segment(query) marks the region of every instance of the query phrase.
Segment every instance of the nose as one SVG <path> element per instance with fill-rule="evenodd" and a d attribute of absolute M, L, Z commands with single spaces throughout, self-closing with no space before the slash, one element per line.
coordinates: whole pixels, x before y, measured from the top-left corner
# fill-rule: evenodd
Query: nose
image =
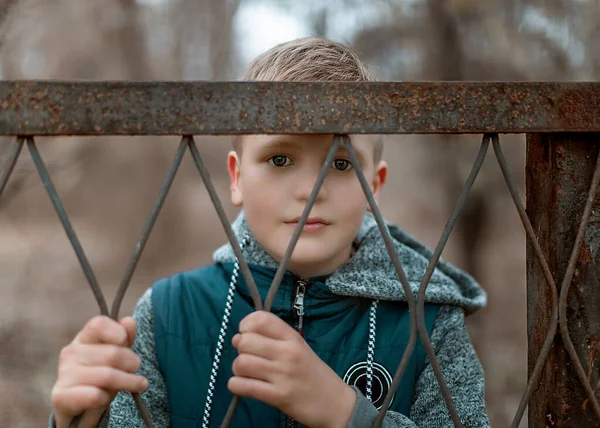
<path fill-rule="evenodd" d="M 297 170 L 298 174 L 293 177 L 293 194 L 296 199 L 307 202 L 316 184 L 320 170 L 321 165 L 305 165 L 305 167 Z M 328 192 L 327 187 L 327 177 L 326 175 L 325 180 L 321 186 L 317 195 L 316 201 L 321 201 L 327 198 Z"/>

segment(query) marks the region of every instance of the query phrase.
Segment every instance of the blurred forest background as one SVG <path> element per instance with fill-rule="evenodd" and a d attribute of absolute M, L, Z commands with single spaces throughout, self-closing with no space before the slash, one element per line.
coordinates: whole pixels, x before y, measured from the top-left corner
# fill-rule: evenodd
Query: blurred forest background
<path fill-rule="evenodd" d="M 318 35 L 351 44 L 363 58 L 375 66 L 380 80 L 597 80 L 600 76 L 600 0 L 387 0 L 292 1 L 288 0 L 0 0 L 0 70 L 2 79 L 51 79 L 220 80 L 237 79 L 250 59 L 275 44 L 301 36 Z M 25 149 L 0 202 L 0 426 L 14 428 L 44 426 L 50 409 L 49 392 L 54 381 L 58 352 L 98 309 L 76 259 Z M 488 410 L 494 426 L 508 426 L 526 384 L 526 323 L 525 240 L 521 225 L 491 152 L 443 257 L 474 274 L 489 293 L 489 306 L 468 320 L 473 340 L 486 371 Z M 110 302 L 177 146 L 179 138 L 39 138 L 39 145 L 69 215 Z M 434 247 L 476 155 L 480 137 L 468 136 L 386 136 L 385 158 L 392 167 L 381 205 L 385 216 Z M 191 160 L 186 156 L 130 287 L 121 313 L 130 314 L 137 299 L 155 279 L 211 262 L 211 251 L 226 238 Z M 236 213 L 229 203 L 224 154 L 231 148 L 228 137 L 199 138 L 200 147 L 232 219 Z M 506 136 L 504 148 L 524 194 L 524 136 Z M 6 159 L 10 139 L 0 140 L 0 162 Z"/>

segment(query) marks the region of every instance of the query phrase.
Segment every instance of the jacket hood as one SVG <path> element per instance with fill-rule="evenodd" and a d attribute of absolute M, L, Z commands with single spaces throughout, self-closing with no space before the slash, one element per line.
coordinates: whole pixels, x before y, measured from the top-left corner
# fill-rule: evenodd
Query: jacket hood
<path fill-rule="evenodd" d="M 357 248 L 356 252 L 346 264 L 332 273 L 324 282 L 333 294 L 391 301 L 406 301 L 406 297 L 372 213 L 367 213 L 355 241 Z M 468 314 L 486 306 L 486 293 L 471 276 L 448 263 L 440 259 L 428 286 L 425 297 L 426 303 L 459 306 Z M 432 254 L 425 246 L 396 226 L 386 223 L 394 242 L 395 250 L 409 283 L 413 296 L 417 295 L 420 283 Z M 275 269 L 279 265 L 260 245 L 252 235 L 242 211 L 232 225 L 239 242 L 245 237 L 249 239 L 243 250 L 247 263 Z M 236 258 L 230 244 L 225 244 L 213 253 L 214 262 L 235 262 Z"/>

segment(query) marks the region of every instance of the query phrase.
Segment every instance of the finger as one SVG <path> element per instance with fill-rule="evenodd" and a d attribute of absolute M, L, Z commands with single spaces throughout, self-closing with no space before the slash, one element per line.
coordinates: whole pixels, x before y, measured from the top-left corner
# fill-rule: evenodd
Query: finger
<path fill-rule="evenodd" d="M 235 335 L 232 340 L 232 344 L 238 351 L 238 353 L 246 353 L 256 355 L 271 360 L 276 358 L 280 354 L 281 346 L 285 346 L 285 342 L 267 337 L 257 333 L 249 332 L 241 333 Z"/>
<path fill-rule="evenodd" d="M 99 425 L 98 423 L 103 414 L 109 406 L 110 404 L 105 407 L 99 408 L 94 408 L 86 409 L 83 414 L 79 427 L 95 427 Z"/>
<path fill-rule="evenodd" d="M 128 331 L 121 325 L 107 316 L 96 316 L 87 322 L 81 331 L 77 335 L 74 340 L 75 343 L 90 344 L 103 343 L 127 346 L 128 342 Z"/>
<path fill-rule="evenodd" d="M 145 391 L 148 387 L 148 382 L 146 378 L 140 375 L 129 373 L 110 367 L 90 367 L 81 366 L 71 369 L 67 372 L 59 373 L 61 388 L 67 388 L 85 385 L 99 388 L 110 391 L 118 391 L 141 392 Z"/>
<path fill-rule="evenodd" d="M 227 385 L 229 390 L 235 395 L 243 397 L 250 397 L 256 399 L 272 406 L 277 407 L 278 399 L 281 399 L 281 395 L 277 391 L 275 385 L 264 381 L 250 378 L 249 378 L 235 376 L 230 378 Z"/>
<path fill-rule="evenodd" d="M 123 317 L 119 322 L 126 330 L 128 338 L 127 341 L 128 341 L 128 345 L 130 348 L 133 344 L 135 339 L 137 327 L 136 325 L 136 321 L 131 317 Z"/>
<path fill-rule="evenodd" d="M 94 427 L 98 426 L 98 423 L 103 414 L 109 406 L 109 404 L 100 408 L 85 408 L 78 414 L 82 415 L 80 422 L 78 423 L 78 427 Z M 74 420 L 74 415 L 64 415 L 56 412 L 55 408 L 55 414 L 56 426 L 65 427 L 70 427 Z"/>
<path fill-rule="evenodd" d="M 240 323 L 239 328 L 239 333 L 253 332 L 275 339 L 283 340 L 295 338 L 298 334 L 295 330 L 284 321 L 275 315 L 265 311 L 256 311 L 245 317 Z"/>
<path fill-rule="evenodd" d="M 133 351 L 129 348 L 121 346 L 104 344 L 86 345 L 77 344 L 72 352 L 75 360 L 79 365 L 88 366 L 105 366 L 114 368 L 125 372 L 134 373 L 140 369 L 141 365 L 141 358 Z"/>
<path fill-rule="evenodd" d="M 95 408 L 108 407 L 115 394 L 93 386 L 83 385 L 66 388 L 54 388 L 51 395 L 53 407 L 55 411 L 57 420 L 65 418 L 70 418 L 83 412 L 88 409 Z"/>
<path fill-rule="evenodd" d="M 235 376 L 251 378 L 268 382 L 273 380 L 276 375 L 276 366 L 272 361 L 250 354 L 242 354 L 235 358 L 232 367 L 233 372 Z"/>

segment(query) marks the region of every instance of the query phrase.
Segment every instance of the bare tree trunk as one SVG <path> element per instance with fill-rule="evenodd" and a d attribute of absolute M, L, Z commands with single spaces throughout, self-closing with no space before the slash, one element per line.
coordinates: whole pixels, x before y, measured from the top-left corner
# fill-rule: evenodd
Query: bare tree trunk
<path fill-rule="evenodd" d="M 463 69 L 464 57 L 458 27 L 457 19 L 449 8 L 447 0 L 427 0 L 426 4 L 430 19 L 431 34 L 430 45 L 430 54 L 426 59 L 428 74 L 432 76 L 437 80 L 448 81 L 458 81 L 463 80 Z M 474 252 L 476 251 L 482 225 L 483 199 L 471 194 L 466 204 L 463 215 L 459 217 L 456 227 L 458 231 L 457 235 L 461 237 L 461 245 L 465 263 L 464 268 L 472 274 L 476 276 L 479 267 L 474 258 Z M 456 143 L 458 137 L 449 135 L 436 137 L 445 141 L 440 150 L 429 152 L 429 156 L 439 163 L 439 171 L 443 171 L 444 177 L 441 181 L 447 189 L 449 207 L 452 207 L 462 188 L 464 179 L 460 174 L 459 168 L 454 164 L 449 164 L 449 160 L 458 159 L 461 154 L 456 152 L 462 148 Z"/>
<path fill-rule="evenodd" d="M 312 26 L 315 36 L 320 37 L 326 37 L 328 30 L 328 11 L 327 7 L 323 7 L 317 12 L 313 18 Z"/>
<path fill-rule="evenodd" d="M 590 5 L 591 12 L 589 20 L 592 24 L 592 28 L 589 36 L 586 41 L 587 55 L 591 63 L 591 78 L 596 80 L 600 79 L 600 53 L 598 47 L 598 40 L 600 40 L 600 2 L 596 1 Z"/>
<path fill-rule="evenodd" d="M 434 75 L 436 80 L 462 80 L 463 54 L 456 19 L 449 8 L 449 2 L 446 0 L 427 0 L 426 4 L 430 20 L 432 37 L 431 40 L 431 53 L 426 60 L 429 62 L 428 71 Z"/>
<path fill-rule="evenodd" d="M 10 19 L 10 11 L 18 5 L 18 0 L 0 0 L 0 78 L 5 79 L 15 78 L 16 72 L 13 65 L 7 56 L 4 47 L 4 43 L 6 35 L 5 32 L 6 31 L 5 26 L 6 20 Z"/>
<path fill-rule="evenodd" d="M 121 26 L 118 37 L 122 63 L 126 65 L 128 77 L 134 80 L 142 80 L 151 79 L 153 75 L 150 62 L 148 60 L 148 54 L 146 44 L 146 38 L 139 19 L 139 6 L 136 0 L 119 0 L 124 11 L 124 25 Z"/>
<path fill-rule="evenodd" d="M 215 80 L 223 80 L 231 78 L 232 74 L 230 68 L 230 64 L 233 40 L 233 18 L 240 4 L 240 0 L 208 0 L 211 13 L 210 28 L 210 56 L 211 74 L 210 79 Z"/>

